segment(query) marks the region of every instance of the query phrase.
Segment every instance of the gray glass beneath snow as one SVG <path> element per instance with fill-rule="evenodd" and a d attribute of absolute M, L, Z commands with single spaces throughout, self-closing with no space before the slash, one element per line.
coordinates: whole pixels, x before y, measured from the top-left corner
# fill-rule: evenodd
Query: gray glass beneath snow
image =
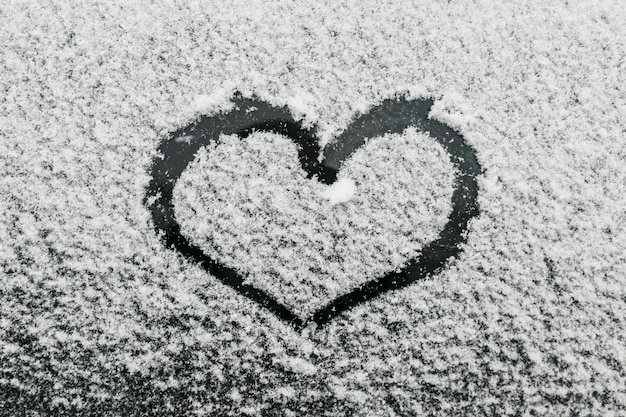
<path fill-rule="evenodd" d="M 323 150 L 324 158 L 319 160 L 320 150 L 315 129 L 308 129 L 294 119 L 288 107 L 277 107 L 255 98 L 247 98 L 237 95 L 233 98 L 234 108 L 228 112 L 202 117 L 188 126 L 169 134 L 159 146 L 159 156 L 155 158 L 151 170 L 151 178 L 144 203 L 151 213 L 155 229 L 161 236 L 165 245 L 176 250 L 185 257 L 196 262 L 210 274 L 289 323 L 299 330 L 309 324 L 322 325 L 346 311 L 385 292 L 402 288 L 418 280 L 433 276 L 446 266 L 447 261 L 461 253 L 461 244 L 466 241 L 469 221 L 480 213 L 477 202 L 478 188 L 476 178 L 482 171 L 472 147 L 454 129 L 427 117 L 433 103 L 430 99 L 409 99 L 402 97 L 386 100 L 355 119 L 335 140 Z M 182 234 L 174 212 L 173 191 L 177 181 L 200 149 L 218 140 L 221 135 L 237 135 L 243 139 L 255 131 L 267 131 L 285 135 L 296 144 L 301 165 L 307 176 L 326 184 L 334 183 L 343 164 L 368 139 L 391 133 L 401 133 L 410 126 L 428 134 L 444 148 L 457 171 L 452 198 L 452 212 L 437 238 L 423 247 L 419 256 L 407 262 L 402 269 L 373 279 L 333 300 L 306 318 L 299 317 L 269 293 L 245 283 L 245 277 L 236 270 L 208 256 Z"/>

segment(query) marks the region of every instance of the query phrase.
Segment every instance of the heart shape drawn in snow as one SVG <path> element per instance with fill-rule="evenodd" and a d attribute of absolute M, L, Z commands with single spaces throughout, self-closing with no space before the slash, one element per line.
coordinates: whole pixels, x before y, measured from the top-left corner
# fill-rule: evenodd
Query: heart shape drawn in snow
<path fill-rule="evenodd" d="M 427 99 L 408 99 L 402 96 L 384 101 L 358 117 L 324 150 L 324 158 L 319 160 L 320 149 L 314 129 L 308 129 L 295 119 L 287 107 L 277 107 L 256 98 L 247 98 L 237 93 L 232 100 L 233 108 L 228 112 L 200 118 L 191 124 L 168 135 L 159 146 L 159 156 L 154 159 L 151 169 L 151 177 L 144 203 L 151 213 L 155 229 L 160 234 L 165 245 L 180 252 L 186 258 L 196 262 L 214 277 L 267 309 L 299 330 L 310 323 L 321 325 L 353 307 L 388 291 L 404 287 L 416 281 L 433 275 L 443 269 L 447 261 L 461 252 L 461 244 L 465 242 L 469 220 L 480 213 L 477 202 L 478 188 L 476 178 L 482 171 L 474 151 L 456 131 L 438 121 L 427 118 L 434 101 Z M 436 239 L 422 247 L 419 255 L 405 263 L 401 269 L 370 280 L 329 302 L 304 320 L 270 294 L 245 282 L 245 277 L 235 270 L 206 255 L 202 250 L 183 235 L 175 216 L 173 197 L 176 183 L 200 149 L 218 141 L 220 135 L 237 135 L 243 139 L 256 131 L 276 133 L 290 138 L 297 147 L 299 161 L 308 178 L 314 178 L 327 185 L 335 183 L 343 163 L 370 138 L 401 132 L 410 127 L 429 134 L 447 153 L 456 170 L 451 212 L 446 223 Z"/>

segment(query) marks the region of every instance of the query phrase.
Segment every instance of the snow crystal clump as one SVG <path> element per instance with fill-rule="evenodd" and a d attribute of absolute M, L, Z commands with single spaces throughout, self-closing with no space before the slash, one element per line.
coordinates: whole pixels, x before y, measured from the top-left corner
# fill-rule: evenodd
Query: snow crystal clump
<path fill-rule="evenodd" d="M 323 198 L 329 200 L 330 204 L 334 206 L 334 205 L 347 202 L 353 199 L 356 193 L 356 186 L 353 180 L 349 178 L 341 178 L 331 185 L 325 190 L 321 194 Z"/>

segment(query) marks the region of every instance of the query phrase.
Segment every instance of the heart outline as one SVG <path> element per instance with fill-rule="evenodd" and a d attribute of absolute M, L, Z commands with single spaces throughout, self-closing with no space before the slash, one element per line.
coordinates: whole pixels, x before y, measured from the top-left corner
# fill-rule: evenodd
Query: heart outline
<path fill-rule="evenodd" d="M 202 116 L 190 125 L 170 133 L 161 143 L 151 166 L 151 179 L 143 202 L 151 214 L 155 230 L 167 247 L 178 250 L 185 258 L 193 260 L 221 282 L 262 306 L 298 330 L 311 323 L 320 326 L 354 307 L 389 291 L 399 289 L 432 275 L 441 270 L 450 259 L 462 251 L 461 244 L 465 243 L 469 221 L 479 214 L 477 177 L 482 171 L 474 150 L 459 133 L 442 123 L 427 117 L 434 102 L 430 99 L 408 99 L 404 96 L 388 99 L 353 120 L 349 125 L 324 151 L 324 158 L 319 160 L 320 149 L 314 129 L 305 128 L 301 121 L 294 119 L 288 107 L 277 107 L 255 97 L 247 98 L 237 92 L 232 99 L 233 108 L 228 112 L 209 116 Z M 422 248 L 420 255 L 408 261 L 401 269 L 370 280 L 329 302 L 304 320 L 265 291 L 245 283 L 242 275 L 208 256 L 182 234 L 174 213 L 173 192 L 177 180 L 200 149 L 218 140 L 220 135 L 236 134 L 243 139 L 254 131 L 269 131 L 287 136 L 296 144 L 301 165 L 308 178 L 315 178 L 326 184 L 333 184 L 343 163 L 370 138 L 390 133 L 402 133 L 407 127 L 414 127 L 427 133 L 443 147 L 456 168 L 455 187 L 452 197 L 452 211 L 438 237 Z"/>

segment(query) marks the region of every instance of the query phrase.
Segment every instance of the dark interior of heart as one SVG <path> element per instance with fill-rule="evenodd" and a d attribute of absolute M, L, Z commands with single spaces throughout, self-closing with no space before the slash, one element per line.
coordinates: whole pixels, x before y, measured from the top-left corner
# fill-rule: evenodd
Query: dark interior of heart
<path fill-rule="evenodd" d="M 284 320 L 299 328 L 309 322 L 322 324 L 355 306 L 388 291 L 404 287 L 415 281 L 432 275 L 445 266 L 447 260 L 461 252 L 460 244 L 465 241 L 468 221 L 478 213 L 476 176 L 482 172 L 474 151 L 457 132 L 443 124 L 427 117 L 432 105 L 432 100 L 413 100 L 402 97 L 386 100 L 365 114 L 358 117 L 324 150 L 324 158 L 319 161 L 320 149 L 314 129 L 305 129 L 300 121 L 295 121 L 287 107 L 277 107 L 260 100 L 237 95 L 233 100 L 234 110 L 211 117 L 205 116 L 188 126 L 173 133 L 161 143 L 159 151 L 162 156 L 155 158 L 145 202 L 151 212 L 155 228 L 167 246 L 177 250 L 184 256 L 195 261 L 223 283 L 260 304 Z M 287 136 L 297 145 L 299 160 L 308 177 L 315 178 L 326 184 L 333 184 L 343 163 L 369 138 L 391 133 L 400 133 L 411 126 L 430 134 L 447 152 L 458 173 L 452 198 L 452 212 L 439 237 L 424 247 L 420 256 L 408 262 L 401 270 L 370 280 L 359 287 L 331 301 L 308 318 L 300 318 L 268 293 L 244 282 L 244 278 L 235 270 L 209 257 L 183 235 L 175 217 L 172 199 L 174 186 L 199 149 L 219 139 L 220 135 L 238 135 L 245 138 L 253 131 L 269 131 Z"/>

